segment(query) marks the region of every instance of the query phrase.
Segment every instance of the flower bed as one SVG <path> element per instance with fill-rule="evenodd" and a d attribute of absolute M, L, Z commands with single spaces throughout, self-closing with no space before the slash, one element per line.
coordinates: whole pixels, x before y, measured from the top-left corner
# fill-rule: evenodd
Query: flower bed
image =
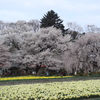
<path fill-rule="evenodd" d="M 40 76 L 33 76 L 29 75 L 31 76 L 24 76 L 12 77 L 4 77 L 6 78 L 1 77 L 0 80 L 0 81 L 4 81 L 17 80 L 24 80 L 37 79 L 48 79 L 59 78 L 63 78 L 74 77 L 72 76 L 48 76 L 50 77 L 42 76 L 38 77 Z"/>
<path fill-rule="evenodd" d="M 81 98 L 99 97 L 100 97 L 100 80 L 89 80 L 85 81 L 80 81 L 64 82 L 56 82 L 52 83 L 36 84 L 24 84 L 18 85 L 4 86 L 0 86 L 0 100 L 78 100 L 79 98 L 83 99 Z"/>

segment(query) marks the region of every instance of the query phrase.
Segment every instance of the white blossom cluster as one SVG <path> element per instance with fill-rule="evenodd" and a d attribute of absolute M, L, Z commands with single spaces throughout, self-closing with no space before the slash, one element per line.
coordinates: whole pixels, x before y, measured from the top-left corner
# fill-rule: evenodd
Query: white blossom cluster
<path fill-rule="evenodd" d="M 6 30 L 4 35 L 2 31 L 1 34 L 2 32 L 0 39 L 1 37 L 1 41 L 3 41 L 3 42 L 1 46 L 2 49 L 4 45 L 6 49 L 7 48 L 9 47 L 8 51 L 5 51 L 10 53 L 9 59 L 3 60 L 5 61 L 0 61 L 0 62 L 5 63 L 5 62 L 16 63 L 27 64 L 25 63 L 39 64 L 41 62 L 45 64 L 47 65 L 45 66 L 56 67 L 54 68 L 58 67 L 59 68 L 63 66 L 62 55 L 67 49 L 67 44 L 70 40 L 70 36 L 68 35 L 64 37 L 63 38 L 61 30 L 54 28 L 55 27 L 42 28 L 38 31 L 35 33 L 31 31 L 23 30 L 22 26 L 26 25 L 24 21 L 18 21 L 16 24 L 15 28 L 14 26 L 14 31 L 11 31 L 9 30 L 6 26 L 7 31 L 10 31 L 10 32 L 11 33 L 6 33 Z M 19 31 L 21 32 L 15 32 L 15 29 Z M 4 53 L 4 50 L 2 50 L 2 53 Z M 5 65 L 2 67 L 6 68 Z M 35 28 L 35 27 L 36 26 L 32 27 Z M 10 24 L 12 25 L 11 22 Z M 29 22 L 28 24 L 30 25 Z M 19 27 L 20 29 L 17 28 Z M 26 29 L 28 29 L 27 27 Z M 37 27 L 36 28 L 37 30 Z M 5 57 L 6 59 L 6 56 Z"/>
<path fill-rule="evenodd" d="M 65 53 L 63 57 L 64 57 L 63 59 L 67 60 L 64 62 L 69 62 L 65 65 L 67 70 L 69 68 L 70 73 L 74 67 L 74 70 L 78 72 L 83 71 L 84 73 L 96 71 L 100 71 L 100 34 L 98 33 L 94 34 L 96 33 L 86 33 L 85 35 L 76 40 L 74 41 L 76 42 L 72 42 L 68 44 L 68 49 L 70 49 L 66 52 Z M 97 63 L 94 66 L 93 62 Z"/>
<path fill-rule="evenodd" d="M 88 33 L 84 34 L 73 32 L 72 32 L 77 38 L 74 39 L 76 40 L 72 40 L 72 34 L 69 33 L 69 34 L 63 36 L 61 30 L 57 29 L 52 26 L 53 27 L 43 28 L 39 28 L 39 22 L 36 20 L 32 20 L 28 22 L 24 21 L 18 21 L 15 23 L 5 23 L 1 21 L 0 22 L 0 64 L 2 63 L 2 66 L 0 65 L 0 69 L 2 68 L 4 69 L 10 67 L 14 63 L 20 63 L 23 65 L 28 64 L 26 63 L 33 64 L 39 64 L 40 62 L 44 63 L 47 67 L 52 67 L 58 69 L 64 68 L 66 69 L 68 73 L 72 73 L 73 70 L 77 72 L 88 73 L 86 72 L 93 71 L 99 71 L 100 69 L 100 59 L 99 61 L 100 55 L 100 34 L 98 33 Z M 96 66 L 93 65 L 94 62 L 96 62 Z"/>

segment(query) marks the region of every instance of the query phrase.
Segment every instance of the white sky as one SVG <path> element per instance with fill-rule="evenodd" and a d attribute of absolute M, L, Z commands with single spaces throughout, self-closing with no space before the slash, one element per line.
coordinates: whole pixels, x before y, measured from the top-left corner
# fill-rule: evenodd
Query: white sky
<path fill-rule="evenodd" d="M 53 10 L 57 13 L 64 22 L 65 27 L 66 25 L 66 23 L 69 22 L 75 22 L 83 27 L 89 24 L 93 24 L 99 27 L 100 27 L 100 0 L 0 0 L 0 20 L 7 22 L 14 22 L 18 20 L 24 20 L 28 21 L 32 19 L 35 19 L 40 20 L 43 16 L 43 15 L 47 13 L 48 11 Z"/>

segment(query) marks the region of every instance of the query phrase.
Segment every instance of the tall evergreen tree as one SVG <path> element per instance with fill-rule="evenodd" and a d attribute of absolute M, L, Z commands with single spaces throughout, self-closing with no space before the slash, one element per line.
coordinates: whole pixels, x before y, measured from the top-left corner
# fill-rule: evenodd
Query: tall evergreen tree
<path fill-rule="evenodd" d="M 63 33 L 65 30 L 64 29 L 64 25 L 62 24 L 63 22 L 63 20 L 59 18 L 58 14 L 56 13 L 52 10 L 50 11 L 48 11 L 46 15 L 44 15 L 40 22 L 41 23 L 40 27 L 43 28 L 53 26 L 57 28 L 57 29 L 61 29 Z"/>

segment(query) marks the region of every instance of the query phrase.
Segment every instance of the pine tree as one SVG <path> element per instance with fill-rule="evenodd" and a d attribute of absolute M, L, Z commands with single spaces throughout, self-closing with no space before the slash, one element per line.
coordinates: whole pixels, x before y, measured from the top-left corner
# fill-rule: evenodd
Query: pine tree
<path fill-rule="evenodd" d="M 50 11 L 48 11 L 46 15 L 44 15 L 40 22 L 41 23 L 40 27 L 43 28 L 49 27 L 52 26 L 56 27 L 57 29 L 61 29 L 63 33 L 65 30 L 64 29 L 64 25 L 62 24 L 63 22 L 63 20 L 59 18 L 58 14 L 56 13 L 52 10 Z"/>

